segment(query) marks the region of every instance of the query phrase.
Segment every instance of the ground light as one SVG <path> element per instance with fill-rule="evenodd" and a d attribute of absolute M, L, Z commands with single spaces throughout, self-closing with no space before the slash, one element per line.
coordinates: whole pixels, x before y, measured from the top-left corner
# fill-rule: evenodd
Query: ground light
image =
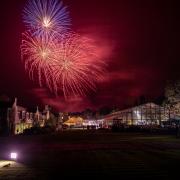
<path fill-rule="evenodd" d="M 13 160 L 16 160 L 18 156 L 19 155 L 15 152 L 11 152 L 10 154 L 10 158 Z"/>

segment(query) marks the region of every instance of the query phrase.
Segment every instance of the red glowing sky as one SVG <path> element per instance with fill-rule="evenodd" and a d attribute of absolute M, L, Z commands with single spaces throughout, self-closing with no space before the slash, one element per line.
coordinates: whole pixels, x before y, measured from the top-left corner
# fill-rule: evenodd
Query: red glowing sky
<path fill-rule="evenodd" d="M 85 98 L 75 98 L 65 102 L 62 96 L 56 98 L 45 89 L 38 88 L 38 85 L 30 81 L 25 71 L 20 59 L 20 50 L 21 34 L 24 30 L 24 26 L 21 17 L 22 9 L 27 0 L 15 0 L 11 1 L 0 1 L 0 12 L 1 18 L 0 25 L 1 29 L 0 78 L 0 94 L 6 94 L 11 97 L 18 97 L 22 105 L 29 107 L 35 106 L 37 104 L 49 104 L 60 111 L 79 111 L 88 108 L 98 108 L 102 106 L 116 106 L 121 108 L 128 105 L 132 105 L 139 96 L 143 95 L 152 100 L 159 96 L 163 95 L 164 86 L 167 79 L 174 79 L 179 78 L 179 55 L 177 54 L 179 34 L 178 7 L 175 1 L 147 0 L 114 0 L 110 1 L 98 0 L 92 0 L 88 1 L 80 0 L 64 0 L 64 4 L 68 5 L 72 20 L 74 30 L 83 35 L 89 36 L 95 41 L 99 48 L 96 50 L 101 53 L 101 57 L 108 63 L 107 72 L 104 79 L 97 86 L 97 92 L 89 95 Z"/>

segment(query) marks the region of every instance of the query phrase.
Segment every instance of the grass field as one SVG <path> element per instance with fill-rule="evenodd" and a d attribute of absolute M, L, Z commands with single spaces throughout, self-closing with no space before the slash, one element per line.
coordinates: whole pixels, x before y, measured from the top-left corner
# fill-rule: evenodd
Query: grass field
<path fill-rule="evenodd" d="M 137 179 L 179 179 L 178 176 L 180 176 L 179 170 L 180 156 L 180 139 L 176 139 L 174 136 L 160 135 L 151 135 L 139 133 L 116 133 L 100 131 L 65 131 L 57 134 L 32 136 L 20 136 L 0 138 L 0 165 L 8 160 L 8 154 L 11 150 L 15 150 L 20 154 L 17 163 L 12 163 L 10 167 L 4 167 L 0 166 L 0 179 L 64 179 L 69 177 L 87 179 L 92 178 L 96 178 Z"/>

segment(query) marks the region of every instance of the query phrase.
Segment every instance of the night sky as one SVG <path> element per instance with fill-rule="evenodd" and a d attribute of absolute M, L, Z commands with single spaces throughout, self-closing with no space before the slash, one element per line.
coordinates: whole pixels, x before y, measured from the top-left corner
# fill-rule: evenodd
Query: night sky
<path fill-rule="evenodd" d="M 27 0 L 2 0 L 0 3 L 0 30 L 1 34 L 0 45 L 0 94 L 5 94 L 12 98 L 17 96 L 20 104 L 30 108 L 40 105 L 48 104 L 60 111 L 80 111 L 87 108 L 98 108 L 104 106 L 115 106 L 121 108 L 130 106 L 136 101 L 139 96 L 146 96 L 148 100 L 153 100 L 163 95 L 165 84 L 167 79 L 176 79 L 180 77 L 179 49 L 180 36 L 179 35 L 179 14 L 180 10 L 176 1 L 171 0 L 167 1 L 151 0 L 113 0 L 109 1 L 101 0 L 63 0 L 64 4 L 68 6 L 72 20 L 72 26 L 73 30 L 82 35 L 90 37 L 96 42 L 102 53 L 102 58 L 108 63 L 107 72 L 103 80 L 97 84 L 97 91 L 90 94 L 85 98 L 75 98 L 65 102 L 62 95 L 57 98 L 46 89 L 42 89 L 35 83 L 30 80 L 27 73 L 25 72 L 23 63 L 21 62 L 20 51 L 21 35 L 25 28 L 22 19 L 22 9 Z"/>

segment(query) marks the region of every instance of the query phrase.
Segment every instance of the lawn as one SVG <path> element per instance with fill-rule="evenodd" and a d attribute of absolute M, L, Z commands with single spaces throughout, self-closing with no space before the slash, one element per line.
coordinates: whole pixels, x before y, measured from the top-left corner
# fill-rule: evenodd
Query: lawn
<path fill-rule="evenodd" d="M 18 161 L 9 167 L 0 167 L 0 179 L 59 179 L 52 177 L 58 176 L 60 180 L 69 177 L 86 179 L 93 178 L 100 178 L 135 179 L 152 179 L 156 178 L 171 179 L 178 179 L 179 173 L 180 151 L 180 139 L 176 139 L 174 136 L 145 134 L 141 133 L 116 133 L 100 131 L 66 131 L 50 135 L 26 136 L 4 137 L 0 138 L 0 159 L 4 160 L 8 160 L 8 153 L 12 150 L 18 151 L 19 155 Z"/>

